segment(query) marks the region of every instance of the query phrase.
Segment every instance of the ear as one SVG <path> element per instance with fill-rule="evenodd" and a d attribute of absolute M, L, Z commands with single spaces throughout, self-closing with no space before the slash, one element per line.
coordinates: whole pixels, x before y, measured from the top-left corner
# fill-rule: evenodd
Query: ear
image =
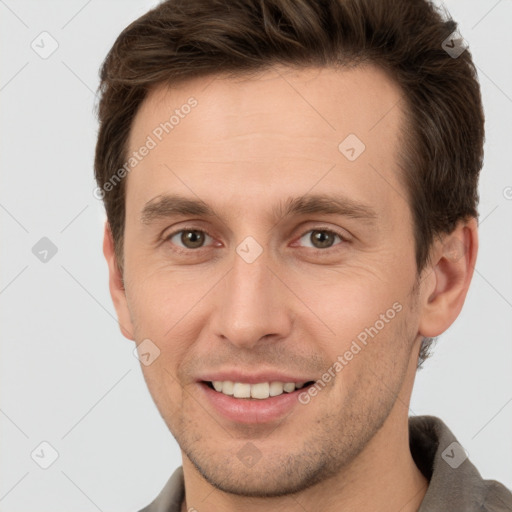
<path fill-rule="evenodd" d="M 426 337 L 436 337 L 445 331 L 455 320 L 462 309 L 473 274 L 478 248 L 478 226 L 476 217 L 469 220 L 459 222 L 454 231 L 433 243 L 431 263 L 427 269 L 428 274 L 423 280 L 422 284 L 424 289 L 421 294 L 422 306 L 419 328 L 419 334 Z"/>
<path fill-rule="evenodd" d="M 112 300 L 116 310 L 120 329 L 123 335 L 130 340 L 134 340 L 133 331 L 133 327 L 126 297 L 122 274 L 118 266 L 114 248 L 114 241 L 108 221 L 106 220 L 105 225 L 103 245 L 103 252 L 108 265 L 109 275 L 109 287 Z"/>

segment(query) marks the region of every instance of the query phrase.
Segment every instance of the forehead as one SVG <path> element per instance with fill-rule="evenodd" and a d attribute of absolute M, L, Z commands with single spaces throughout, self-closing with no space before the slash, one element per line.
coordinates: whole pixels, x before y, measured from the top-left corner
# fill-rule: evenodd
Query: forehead
<path fill-rule="evenodd" d="M 338 189 L 348 196 L 364 200 L 374 206 L 377 211 L 394 209 L 397 200 L 404 202 L 405 194 L 398 178 L 397 155 L 400 148 L 399 132 L 403 122 L 402 95 L 397 85 L 381 69 L 371 66 L 348 69 L 312 68 L 299 70 L 278 66 L 252 77 L 232 78 L 212 76 L 195 79 L 172 88 L 162 85 L 151 91 L 139 109 L 133 122 L 128 144 L 128 157 L 150 141 L 152 147 L 127 176 L 127 213 L 136 208 L 139 213 L 147 202 L 164 193 L 176 193 L 206 200 L 208 204 L 222 206 L 222 201 L 229 198 L 231 207 L 239 211 L 257 206 L 259 210 L 283 197 L 300 196 L 312 190 L 321 193 Z"/>

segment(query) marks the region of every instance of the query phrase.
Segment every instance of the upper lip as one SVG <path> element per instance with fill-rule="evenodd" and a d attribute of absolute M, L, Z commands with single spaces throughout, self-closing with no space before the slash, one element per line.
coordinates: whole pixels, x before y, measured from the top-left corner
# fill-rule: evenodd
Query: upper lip
<path fill-rule="evenodd" d="M 196 379 L 199 381 L 205 381 L 209 382 L 218 381 L 227 381 L 252 384 L 267 382 L 273 382 L 292 383 L 313 381 L 316 379 L 299 375 L 292 375 L 283 373 L 276 371 L 270 371 L 252 374 L 238 370 L 231 370 L 206 374 Z"/>

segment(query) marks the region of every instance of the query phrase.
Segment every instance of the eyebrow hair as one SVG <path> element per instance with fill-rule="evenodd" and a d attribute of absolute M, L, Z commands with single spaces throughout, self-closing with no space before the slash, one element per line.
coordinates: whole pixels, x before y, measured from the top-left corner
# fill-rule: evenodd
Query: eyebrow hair
<path fill-rule="evenodd" d="M 291 197 L 273 207 L 271 215 L 276 220 L 296 215 L 315 214 L 333 214 L 362 220 L 372 225 L 378 216 L 375 210 L 369 206 L 344 196 L 325 194 L 309 194 L 303 196 Z M 219 217 L 213 209 L 203 201 L 173 194 L 164 194 L 155 197 L 146 203 L 141 213 L 141 223 L 148 225 L 157 220 L 174 216 L 182 216 L 193 215 L 209 217 Z"/>

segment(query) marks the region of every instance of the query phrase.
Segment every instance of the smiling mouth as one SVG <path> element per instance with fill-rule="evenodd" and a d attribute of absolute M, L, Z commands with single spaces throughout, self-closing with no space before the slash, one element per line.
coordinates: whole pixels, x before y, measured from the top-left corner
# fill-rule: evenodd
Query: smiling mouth
<path fill-rule="evenodd" d="M 218 393 L 238 399 L 262 400 L 285 394 L 289 394 L 306 388 L 314 384 L 314 381 L 302 382 L 264 382 L 252 384 L 228 381 L 202 381 L 202 383 Z"/>

